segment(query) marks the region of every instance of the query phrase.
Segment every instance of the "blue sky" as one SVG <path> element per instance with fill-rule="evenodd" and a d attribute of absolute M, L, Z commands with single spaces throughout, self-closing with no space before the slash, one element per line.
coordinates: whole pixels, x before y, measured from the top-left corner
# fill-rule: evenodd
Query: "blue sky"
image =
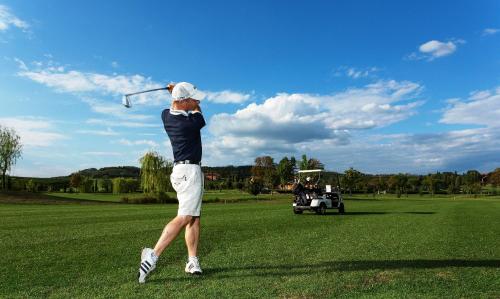
<path fill-rule="evenodd" d="M 500 165 L 500 2 L 496 1 L 301 1 L 83 1 L 0 1 L 0 125 L 14 128 L 21 136 L 24 146 L 23 157 L 13 169 L 13 175 L 42 176 L 66 175 L 82 168 L 138 164 L 138 158 L 148 150 L 156 150 L 168 158 L 172 157 L 171 148 L 159 117 L 162 110 L 171 104 L 168 95 L 160 92 L 137 98 L 134 107 L 128 110 L 120 106 L 121 94 L 180 81 L 191 81 L 207 94 L 202 106 L 208 125 L 203 131 L 204 164 L 213 166 L 250 164 L 258 155 L 272 155 L 277 161 L 284 156 L 307 154 L 323 161 L 330 170 L 342 171 L 349 167 L 372 173 L 482 170 L 489 171 Z"/>

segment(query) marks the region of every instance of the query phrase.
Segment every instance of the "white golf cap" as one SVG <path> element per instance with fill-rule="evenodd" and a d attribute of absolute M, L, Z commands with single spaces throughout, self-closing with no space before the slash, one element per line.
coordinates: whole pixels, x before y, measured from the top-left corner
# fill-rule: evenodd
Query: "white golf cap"
<path fill-rule="evenodd" d="M 175 85 L 172 91 L 172 97 L 174 101 L 188 99 L 186 98 L 191 98 L 197 100 L 202 100 L 205 96 L 205 94 L 199 91 L 193 84 L 186 82 L 180 82 L 176 84 Z"/>

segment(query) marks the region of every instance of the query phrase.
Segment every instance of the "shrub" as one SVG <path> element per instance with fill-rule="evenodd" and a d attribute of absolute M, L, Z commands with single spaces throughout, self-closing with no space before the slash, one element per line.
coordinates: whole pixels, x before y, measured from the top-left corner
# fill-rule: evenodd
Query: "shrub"
<path fill-rule="evenodd" d="M 114 178 L 112 181 L 112 189 L 114 194 L 128 193 L 132 193 L 138 190 L 140 184 L 138 180 L 137 179 L 129 178 Z"/>
<path fill-rule="evenodd" d="M 263 187 L 263 186 L 260 180 L 258 180 L 250 179 L 247 183 L 246 188 L 245 188 L 247 192 L 255 196 L 259 194 L 261 191 Z"/>
<path fill-rule="evenodd" d="M 108 179 L 98 179 L 97 182 L 97 192 L 107 193 L 113 191 L 113 185 L 112 180 Z"/>
<path fill-rule="evenodd" d="M 125 203 L 136 204 L 141 204 L 168 203 L 175 203 L 176 199 L 175 198 L 171 198 L 167 193 L 163 192 L 156 194 L 145 194 L 144 197 L 130 198 L 126 196 L 125 196 L 121 198 L 121 202 Z"/>
<path fill-rule="evenodd" d="M 160 192 L 157 196 L 158 202 L 161 203 L 176 203 L 177 201 L 177 199 L 176 198 L 172 198 L 165 192 Z"/>
<path fill-rule="evenodd" d="M 77 187 L 79 192 L 85 193 L 89 193 L 93 191 L 94 181 L 94 180 L 87 177 L 85 177 L 81 176 L 81 180 L 79 186 Z"/>
<path fill-rule="evenodd" d="M 26 190 L 29 192 L 36 192 L 38 191 L 38 187 L 36 183 L 32 180 L 34 179 L 30 179 L 26 184 Z"/>

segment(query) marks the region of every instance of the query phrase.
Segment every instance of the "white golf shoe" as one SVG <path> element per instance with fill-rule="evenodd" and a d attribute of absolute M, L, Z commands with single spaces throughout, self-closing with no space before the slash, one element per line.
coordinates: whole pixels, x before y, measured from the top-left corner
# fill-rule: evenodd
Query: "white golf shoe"
<path fill-rule="evenodd" d="M 149 248 L 144 248 L 141 253 L 141 261 L 139 270 L 138 275 L 138 279 L 139 283 L 145 283 L 145 280 L 148 275 L 156 268 L 156 264 L 157 258 L 154 254 L 154 253 L 153 249 Z"/>
<path fill-rule="evenodd" d="M 193 258 L 189 258 L 188 262 L 186 263 L 185 272 L 190 274 L 197 275 L 201 275 L 202 273 L 202 271 L 197 257 L 191 257 Z"/>

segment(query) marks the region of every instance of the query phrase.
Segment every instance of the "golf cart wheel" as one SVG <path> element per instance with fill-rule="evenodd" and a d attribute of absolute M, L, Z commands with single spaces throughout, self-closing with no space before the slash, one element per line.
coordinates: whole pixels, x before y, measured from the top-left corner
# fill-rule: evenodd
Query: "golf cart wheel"
<path fill-rule="evenodd" d="M 316 213 L 321 215 L 325 215 L 326 211 L 326 205 L 323 203 L 322 202 L 318 208 L 317 207 Z"/>
<path fill-rule="evenodd" d="M 344 204 L 342 202 L 339 207 L 339 209 L 338 209 L 340 214 L 344 214 L 345 212 Z"/>
<path fill-rule="evenodd" d="M 303 212 L 303 210 L 297 209 L 293 209 L 295 215 L 296 214 L 302 214 Z"/>

